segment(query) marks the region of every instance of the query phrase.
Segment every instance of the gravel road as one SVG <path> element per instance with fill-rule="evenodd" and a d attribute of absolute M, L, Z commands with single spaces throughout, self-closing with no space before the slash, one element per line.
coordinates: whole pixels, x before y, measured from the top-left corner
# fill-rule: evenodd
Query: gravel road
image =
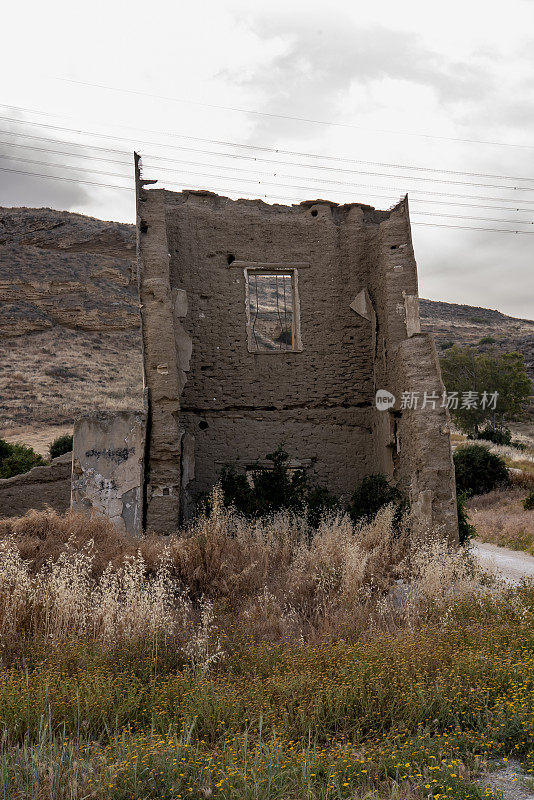
<path fill-rule="evenodd" d="M 522 578 L 530 578 L 534 579 L 534 557 L 520 551 L 509 550 L 490 543 L 475 542 L 473 544 L 473 549 L 483 566 L 494 569 L 507 581 L 511 583 L 519 583 Z"/>

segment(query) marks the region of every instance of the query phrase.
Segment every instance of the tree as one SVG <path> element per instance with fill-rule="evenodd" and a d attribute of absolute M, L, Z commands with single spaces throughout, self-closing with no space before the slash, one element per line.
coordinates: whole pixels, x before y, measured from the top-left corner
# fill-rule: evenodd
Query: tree
<path fill-rule="evenodd" d="M 488 448 L 480 444 L 472 444 L 460 447 L 455 451 L 453 457 L 455 469 L 455 476 L 457 495 L 465 498 L 474 494 L 486 494 L 500 485 L 505 485 L 508 481 L 508 471 L 504 459 L 494 453 L 490 452 Z"/>
<path fill-rule="evenodd" d="M 516 352 L 500 354 L 494 352 L 486 353 L 479 353 L 469 346 L 462 348 L 454 345 L 441 359 L 441 369 L 443 379 L 447 392 L 458 392 L 458 408 L 451 407 L 451 413 L 457 425 L 467 433 L 477 435 L 482 424 L 489 421 L 495 431 L 496 425 L 501 432 L 506 422 L 519 416 L 532 390 L 532 384 L 526 372 L 523 355 Z M 462 397 L 465 392 L 475 392 L 478 402 L 473 407 L 462 407 Z M 495 404 L 486 399 L 485 408 L 481 402 L 484 391 L 489 396 L 497 391 L 497 399 Z"/>
<path fill-rule="evenodd" d="M 72 451 L 73 447 L 73 435 L 65 434 L 56 438 L 49 446 L 49 453 L 51 459 L 55 458 Z"/>
<path fill-rule="evenodd" d="M 12 444 L 0 438 L 0 478 L 9 478 L 15 475 L 24 473 L 36 466 L 44 465 L 46 461 L 30 447 L 19 444 Z"/>

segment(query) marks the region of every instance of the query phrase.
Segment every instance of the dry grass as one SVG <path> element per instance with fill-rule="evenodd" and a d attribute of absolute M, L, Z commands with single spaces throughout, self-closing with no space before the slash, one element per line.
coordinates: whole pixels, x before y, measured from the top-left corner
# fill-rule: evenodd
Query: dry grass
<path fill-rule="evenodd" d="M 475 526 L 477 535 L 480 540 L 513 549 L 527 552 L 534 556 L 534 512 L 525 510 L 522 503 L 527 493 L 527 489 L 517 486 L 513 486 L 503 489 L 497 489 L 487 494 L 474 497 L 468 501 L 467 506 L 471 523 Z"/>
<path fill-rule="evenodd" d="M 21 427 L 38 431 L 42 428 L 71 425 L 75 416 L 96 408 L 113 410 L 138 405 L 142 408 L 142 364 L 139 331 L 95 331 L 73 330 L 55 327 L 50 330 L 35 332 L 30 337 L 16 336 L 5 341 L 2 357 L 2 375 L 0 379 L 0 435 L 5 437 Z"/>
<path fill-rule="evenodd" d="M 478 800 L 496 795 L 480 791 L 471 781 L 490 757 L 522 756 L 527 766 L 532 730 L 532 619 L 534 596 L 528 588 L 487 592 L 485 577 L 464 551 L 450 548 L 440 537 L 409 535 L 409 521 L 394 529 L 391 509 L 385 508 L 370 525 L 353 526 L 346 516 L 331 517 L 314 533 L 300 517 L 281 515 L 250 523 L 224 507 L 215 492 L 211 517 L 201 517 L 178 536 L 149 536 L 135 542 L 120 536 L 108 522 L 73 513 L 33 512 L 22 518 L 0 521 L 0 796 L 122 800 L 175 800 L 179 798 L 353 800 L 435 797 L 441 800 Z M 509 665 L 525 679 L 509 684 Z"/>
<path fill-rule="evenodd" d="M 462 552 L 451 551 L 439 538 L 420 541 L 410 537 L 407 521 L 399 531 L 393 525 L 393 508 L 384 508 L 371 524 L 354 526 L 345 514 L 326 518 L 317 531 L 311 531 L 304 518 L 285 514 L 250 522 L 222 506 L 220 495 L 215 490 L 211 517 L 201 516 L 186 530 L 172 537 L 149 535 L 137 542 L 118 533 L 108 521 L 75 513 L 31 512 L 21 518 L 0 521 L 0 630 L 5 638 L 54 639 L 83 635 L 116 641 L 159 631 L 183 641 L 191 638 L 190 625 L 199 618 L 205 629 L 195 647 L 207 646 L 213 656 L 210 630 L 218 626 L 226 631 L 239 627 L 240 634 L 264 641 L 278 641 L 288 637 L 321 640 L 357 635 L 374 627 L 390 629 L 408 624 L 480 585 L 481 577 Z"/>

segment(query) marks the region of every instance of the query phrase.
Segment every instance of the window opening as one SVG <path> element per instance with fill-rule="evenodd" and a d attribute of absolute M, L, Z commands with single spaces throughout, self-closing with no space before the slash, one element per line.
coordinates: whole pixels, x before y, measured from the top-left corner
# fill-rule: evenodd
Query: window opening
<path fill-rule="evenodd" d="M 249 341 L 250 349 L 254 352 L 292 351 L 296 349 L 295 332 L 295 297 L 294 272 L 269 273 L 249 270 L 247 274 L 247 285 L 249 309 Z"/>

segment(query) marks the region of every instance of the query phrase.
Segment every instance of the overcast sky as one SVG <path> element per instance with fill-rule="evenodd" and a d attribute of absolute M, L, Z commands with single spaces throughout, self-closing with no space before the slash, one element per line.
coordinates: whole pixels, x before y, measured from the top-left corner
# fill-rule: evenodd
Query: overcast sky
<path fill-rule="evenodd" d="M 0 137 L 0 205 L 50 206 L 119 221 L 134 221 L 131 152 L 135 146 L 144 156 L 144 173 L 170 188 L 205 187 L 232 196 L 267 196 L 268 201 L 291 202 L 320 197 L 341 202 L 366 202 L 385 209 L 408 191 L 422 297 L 495 308 L 514 316 L 534 318 L 534 236 L 437 225 L 534 231 L 534 0 L 509 0 L 505 5 L 479 0 L 451 0 L 443 5 L 415 0 L 383 0 L 379 3 L 270 0 L 269 4 L 239 0 L 197 0 L 193 2 L 66 2 L 29 2 L 6 5 L 2 18 Z M 70 178 L 66 180 L 33 176 L 21 172 Z"/>

